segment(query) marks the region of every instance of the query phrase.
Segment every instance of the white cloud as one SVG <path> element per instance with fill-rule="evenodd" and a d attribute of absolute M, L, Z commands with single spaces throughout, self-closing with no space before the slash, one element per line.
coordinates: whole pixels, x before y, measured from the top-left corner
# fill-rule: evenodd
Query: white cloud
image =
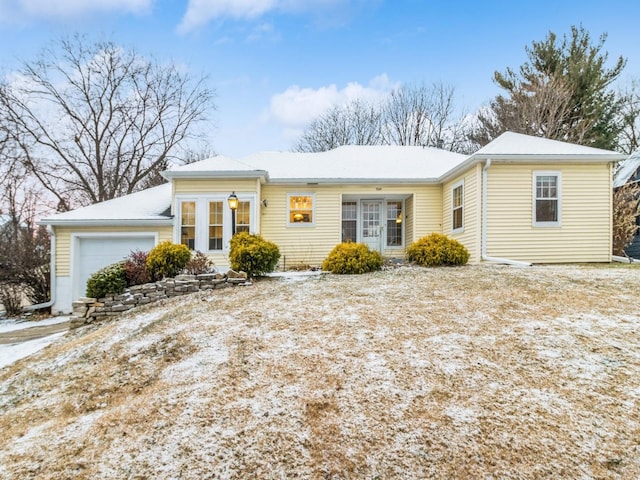
<path fill-rule="evenodd" d="M 302 88 L 297 85 L 290 86 L 283 92 L 271 96 L 269 111 L 266 118 L 279 124 L 288 131 L 295 130 L 299 131 L 308 125 L 311 121 L 334 105 L 344 105 L 355 99 L 360 99 L 372 102 L 378 101 L 385 97 L 392 89 L 397 88 L 399 84 L 390 81 L 386 74 L 381 74 L 370 81 L 368 85 L 364 86 L 357 82 L 352 82 L 340 89 L 334 84 L 317 88 Z"/>
<path fill-rule="evenodd" d="M 298 13 L 322 11 L 349 4 L 352 0 L 189 0 L 186 12 L 178 28 L 178 32 L 185 33 L 203 26 L 213 19 L 223 18 L 242 19 L 254 19 L 272 11 L 277 11 L 283 13 Z M 357 0 L 358 4 L 364 0 Z"/>
<path fill-rule="evenodd" d="M 16 21 L 23 22 L 33 19 L 51 18 L 56 19 L 62 19 L 95 13 L 114 12 L 124 12 L 138 14 L 148 12 L 151 8 L 153 0 L 27 0 L 7 0 L 0 3 L 0 22 L 9 22 Z"/>

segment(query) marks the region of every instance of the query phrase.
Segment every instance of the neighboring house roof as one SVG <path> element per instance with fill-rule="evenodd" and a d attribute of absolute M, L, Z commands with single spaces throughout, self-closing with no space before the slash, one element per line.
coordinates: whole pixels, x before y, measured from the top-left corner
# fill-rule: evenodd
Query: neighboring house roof
<path fill-rule="evenodd" d="M 380 182 L 387 181 L 424 182 L 436 182 L 447 171 L 466 160 L 467 156 L 430 147 L 406 146 L 351 146 L 342 146 L 330 151 L 312 153 L 290 152 L 264 152 L 255 154 L 236 160 L 220 156 L 185 165 L 173 167 L 162 174 L 167 178 L 205 176 L 251 176 L 268 178 L 270 183 L 300 182 L 311 183 L 315 181 L 345 183 Z"/>
<path fill-rule="evenodd" d="M 640 149 L 638 149 L 623 163 L 615 174 L 613 186 L 616 188 L 620 187 L 631 181 L 638 181 L 640 166 Z"/>
<path fill-rule="evenodd" d="M 152 225 L 171 225 L 171 219 L 169 212 L 171 201 L 171 184 L 165 184 L 128 195 L 55 215 L 42 220 L 40 224 L 63 225 L 75 225 L 79 224 L 86 225 L 96 224 L 101 225 L 131 225 L 135 226 Z"/>

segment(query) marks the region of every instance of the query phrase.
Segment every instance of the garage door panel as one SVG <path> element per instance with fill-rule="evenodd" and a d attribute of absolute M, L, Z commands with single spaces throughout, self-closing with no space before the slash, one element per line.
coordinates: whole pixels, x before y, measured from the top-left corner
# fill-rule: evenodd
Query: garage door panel
<path fill-rule="evenodd" d="M 79 238 L 78 243 L 78 252 L 76 257 L 78 262 L 78 266 L 76 270 L 78 274 L 74 287 L 74 299 L 85 295 L 86 289 L 86 282 L 92 274 L 104 267 L 124 259 L 133 251 L 137 250 L 148 251 L 155 245 L 155 236 L 131 236 L 105 237 L 101 236 L 99 237 L 91 237 Z"/>

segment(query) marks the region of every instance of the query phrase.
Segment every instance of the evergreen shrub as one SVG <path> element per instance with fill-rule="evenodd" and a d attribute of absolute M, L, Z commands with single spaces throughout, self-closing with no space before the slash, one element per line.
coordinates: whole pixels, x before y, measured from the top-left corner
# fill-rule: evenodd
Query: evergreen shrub
<path fill-rule="evenodd" d="M 181 273 L 191 258 L 191 253 L 187 246 L 182 244 L 175 244 L 169 241 L 164 241 L 155 246 L 149 253 L 146 262 L 147 267 L 151 275 L 153 280 L 160 280 L 165 277 L 174 277 Z"/>
<path fill-rule="evenodd" d="M 108 295 L 117 295 L 123 293 L 127 285 L 125 274 L 124 262 L 119 262 L 105 267 L 91 275 L 87 282 L 86 296 L 93 298 L 102 298 Z"/>
<path fill-rule="evenodd" d="M 379 252 L 370 250 L 367 245 L 360 243 L 353 243 L 349 242 L 336 245 L 323 262 L 322 267 L 323 270 L 338 274 L 360 274 L 380 270 L 382 266 L 383 262 L 382 256 Z"/>
<path fill-rule="evenodd" d="M 265 240 L 259 235 L 250 234 L 246 232 L 242 232 L 233 236 L 230 242 L 230 250 L 229 257 L 232 269 L 246 272 L 249 278 L 262 275 L 274 271 L 280 256 L 280 252 L 278 247 L 275 243 Z"/>
<path fill-rule="evenodd" d="M 463 265 L 467 263 L 469 259 L 469 252 L 461 243 L 442 234 L 438 233 L 432 233 L 412 243 L 407 250 L 406 255 L 406 259 L 419 265 L 428 267 L 445 265 L 448 266 Z"/>

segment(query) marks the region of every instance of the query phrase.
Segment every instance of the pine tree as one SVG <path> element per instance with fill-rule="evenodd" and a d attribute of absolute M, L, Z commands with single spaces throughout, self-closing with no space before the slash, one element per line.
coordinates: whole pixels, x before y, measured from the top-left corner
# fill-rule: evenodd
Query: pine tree
<path fill-rule="evenodd" d="M 601 35 L 597 43 L 592 43 L 590 34 L 581 26 L 572 26 L 570 39 L 565 34 L 561 40 L 551 31 L 543 41 L 534 41 L 530 47 L 525 47 L 528 59 L 516 72 L 508 67 L 505 73 L 495 71 L 494 80 L 508 95 L 498 96 L 490 105 L 489 109 L 479 114 L 479 126 L 473 134 L 473 140 L 482 145 L 507 130 L 577 143 L 600 148 L 614 149 L 622 126 L 615 115 L 621 101 L 614 91 L 608 87 L 618 78 L 627 61 L 620 56 L 612 68 L 607 68 L 608 53 L 603 50 L 607 35 Z"/>

